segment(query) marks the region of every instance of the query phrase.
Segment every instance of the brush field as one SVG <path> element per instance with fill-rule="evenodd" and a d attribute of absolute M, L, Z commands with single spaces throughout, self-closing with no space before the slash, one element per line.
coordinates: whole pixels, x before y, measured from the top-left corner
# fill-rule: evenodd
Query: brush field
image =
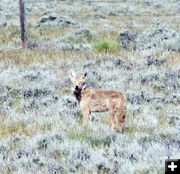
<path fill-rule="evenodd" d="M 94 173 L 105 174 L 163 174 L 165 170 L 165 159 L 173 159 L 180 158 L 180 7 L 180 0 L 78 0 L 27 0 L 26 6 L 27 10 L 28 34 L 28 49 L 24 51 L 21 47 L 18 0 L 1 0 L 0 7 L 0 174 L 40 174 L 77 173 L 90 174 Z M 88 85 L 105 89 L 114 89 L 122 91 L 127 96 L 127 113 L 125 121 L 125 133 L 121 134 L 111 129 L 108 113 L 92 113 L 88 123 L 81 123 L 82 114 L 79 105 L 72 93 L 72 86 L 69 76 L 70 68 L 80 73 L 87 71 Z"/>

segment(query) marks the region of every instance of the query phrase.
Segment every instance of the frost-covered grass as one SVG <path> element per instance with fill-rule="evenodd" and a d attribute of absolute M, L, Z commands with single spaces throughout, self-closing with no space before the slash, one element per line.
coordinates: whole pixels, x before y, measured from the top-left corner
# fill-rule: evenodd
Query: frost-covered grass
<path fill-rule="evenodd" d="M 108 57 L 101 57 L 97 59 L 79 58 L 74 63 L 73 68 L 88 71 L 89 83 L 96 83 L 96 86 L 112 89 L 118 89 L 124 92 L 127 97 L 128 106 L 125 127 L 125 133 L 122 135 L 112 130 L 111 131 L 108 113 L 92 114 L 89 123 L 81 123 L 82 114 L 78 104 L 71 92 L 71 84 L 69 78 L 69 70 L 72 66 L 72 59 L 53 59 L 40 64 L 21 67 L 15 65 L 8 68 L 1 68 L 1 94 L 0 101 L 1 113 L 0 132 L 1 142 L 0 146 L 1 162 L 1 172 L 9 173 L 27 172 L 32 173 L 36 171 L 48 173 L 58 172 L 67 173 L 98 173 L 96 172 L 110 173 L 114 172 L 121 173 L 160 173 L 164 172 L 164 160 L 168 158 L 179 158 L 179 107 L 180 97 L 178 93 L 179 78 L 178 71 L 164 70 L 165 64 L 157 66 L 153 65 L 149 66 L 146 62 L 138 64 L 138 62 L 115 59 Z"/>
<path fill-rule="evenodd" d="M 9 10 L 17 7 L 18 0 L 11 2 L 4 0 L 0 6 L 0 140 L 0 173 L 86 173 L 153 174 L 164 174 L 164 159 L 180 157 L 180 96 L 179 92 L 180 84 L 180 70 L 179 33 L 178 28 L 179 22 L 177 13 L 179 1 L 152 1 L 148 2 L 144 1 L 138 2 L 133 0 L 110 2 L 71 0 L 64 1 L 54 0 L 50 2 L 46 0 L 37 1 L 33 0 L 28 2 L 27 7 L 29 26 L 29 37 L 31 41 L 28 50 L 21 50 L 20 34 L 17 10 Z M 107 89 L 116 89 L 122 91 L 127 96 L 127 113 L 125 121 L 125 133 L 121 134 L 111 129 L 108 113 L 92 113 L 89 122 L 84 124 L 81 120 L 82 114 L 79 105 L 72 93 L 72 87 L 69 77 L 69 69 L 74 69 L 81 74 L 84 70 L 88 72 L 88 84 L 92 86 Z M 48 23 L 41 25 L 40 21 L 45 16 Z M 55 16 L 57 20 L 51 21 Z"/>

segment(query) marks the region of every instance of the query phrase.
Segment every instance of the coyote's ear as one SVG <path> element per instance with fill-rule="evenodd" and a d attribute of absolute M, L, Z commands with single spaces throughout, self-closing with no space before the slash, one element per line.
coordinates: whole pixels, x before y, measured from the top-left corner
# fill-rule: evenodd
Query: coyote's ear
<path fill-rule="evenodd" d="M 86 79 L 87 73 L 86 71 L 83 76 L 83 79 Z"/>
<path fill-rule="evenodd" d="M 71 69 L 70 72 L 70 76 L 71 80 L 76 77 L 76 75 L 75 71 Z"/>

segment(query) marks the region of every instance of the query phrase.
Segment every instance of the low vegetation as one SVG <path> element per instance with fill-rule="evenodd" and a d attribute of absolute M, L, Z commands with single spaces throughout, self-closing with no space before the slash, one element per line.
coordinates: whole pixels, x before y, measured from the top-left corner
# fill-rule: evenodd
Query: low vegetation
<path fill-rule="evenodd" d="M 114 52 L 120 50 L 121 47 L 120 46 L 117 42 L 108 41 L 104 40 L 106 41 L 96 41 L 94 42 L 94 46 L 95 50 L 97 50 L 99 52 L 106 52 L 104 53 L 111 52 L 109 53 Z"/>
<path fill-rule="evenodd" d="M 180 97 L 179 93 L 180 79 L 179 24 L 178 16 L 180 1 L 169 1 L 165 0 L 158 2 L 154 0 L 137 2 L 133 0 L 112 2 L 108 1 L 101 2 L 95 1 L 69 0 L 65 1 L 53 0 L 51 2 L 43 0 L 36 1 L 32 0 L 27 3 L 27 8 L 29 39 L 28 50 L 21 49 L 18 9 L 18 0 L 12 1 L 2 0 L 0 7 L 0 139 L 0 174 L 33 173 L 97 173 L 142 174 L 149 173 L 160 174 L 164 173 L 164 161 L 169 158 L 174 159 L 180 157 L 180 116 Z M 70 68 L 80 73 L 87 70 L 88 85 L 108 89 L 114 89 L 122 91 L 127 96 L 127 112 L 124 135 L 112 130 L 109 120 L 108 113 L 92 113 L 89 122 L 84 124 L 81 120 L 82 114 L 79 105 L 72 93 L 69 75 Z"/>

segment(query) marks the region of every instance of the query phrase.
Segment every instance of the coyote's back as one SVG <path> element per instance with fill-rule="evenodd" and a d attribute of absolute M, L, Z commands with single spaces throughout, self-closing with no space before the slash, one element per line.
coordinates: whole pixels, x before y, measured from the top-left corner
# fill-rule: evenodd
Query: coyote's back
<path fill-rule="evenodd" d="M 77 76 L 75 72 L 71 71 L 70 77 L 72 82 L 74 85 L 74 94 L 76 98 L 79 102 L 83 113 L 83 120 L 87 121 L 90 113 L 93 112 L 100 112 L 109 111 L 111 124 L 113 129 L 116 128 L 115 123 L 115 117 L 117 117 L 119 128 L 123 133 L 124 129 L 124 123 L 126 111 L 126 98 L 120 91 L 114 90 L 107 90 L 95 88 L 88 88 L 86 85 L 86 79 L 87 73 L 84 73 L 84 75 Z"/>

